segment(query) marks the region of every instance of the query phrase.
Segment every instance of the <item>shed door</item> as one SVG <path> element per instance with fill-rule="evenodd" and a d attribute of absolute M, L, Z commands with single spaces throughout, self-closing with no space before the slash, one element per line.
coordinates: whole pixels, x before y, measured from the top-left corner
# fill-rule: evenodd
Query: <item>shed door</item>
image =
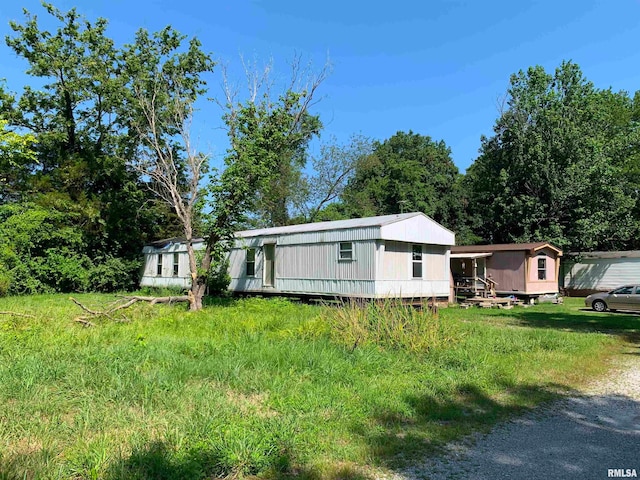
<path fill-rule="evenodd" d="M 265 244 L 263 248 L 264 248 L 264 286 L 270 287 L 274 287 L 275 277 L 275 244 Z"/>

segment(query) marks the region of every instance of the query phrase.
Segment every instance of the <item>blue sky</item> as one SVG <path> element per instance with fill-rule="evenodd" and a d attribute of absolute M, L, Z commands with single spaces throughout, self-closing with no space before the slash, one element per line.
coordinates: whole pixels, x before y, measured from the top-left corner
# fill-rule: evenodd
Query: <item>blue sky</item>
<path fill-rule="evenodd" d="M 197 36 L 214 57 L 230 65 L 231 72 L 238 71 L 239 55 L 264 61 L 273 57 L 278 78 L 287 78 L 287 62 L 297 53 L 320 68 L 329 57 L 334 71 L 321 87 L 322 101 L 314 108 L 326 125 L 321 138 L 345 141 L 354 132 L 382 141 L 400 130 L 417 132 L 447 143 L 457 166 L 463 172 L 477 156 L 481 135 L 490 135 L 498 113 L 497 101 L 507 90 L 510 74 L 533 65 L 541 65 L 550 72 L 564 60 L 573 60 L 597 87 L 634 92 L 640 88 L 640 0 L 580 1 L 490 1 L 452 0 L 385 2 L 340 1 L 306 2 L 285 0 L 237 1 L 174 0 L 58 0 L 52 2 L 63 11 L 75 6 L 91 20 L 100 15 L 110 20 L 109 34 L 120 44 L 131 40 L 139 26 L 155 31 L 169 24 L 188 36 Z M 210 151 L 218 162 L 226 149 L 218 107 L 202 104 L 194 129 L 200 148 Z M 0 49 L 0 78 L 6 78 L 10 90 L 19 90 L 27 80 L 23 73 L 27 66 L 3 45 Z M 22 6 L 44 19 L 46 15 L 37 0 L 5 1 L 0 5 L 0 35 L 9 34 L 8 20 L 22 20 Z M 210 84 L 212 96 L 219 93 L 220 76 L 214 75 Z"/>

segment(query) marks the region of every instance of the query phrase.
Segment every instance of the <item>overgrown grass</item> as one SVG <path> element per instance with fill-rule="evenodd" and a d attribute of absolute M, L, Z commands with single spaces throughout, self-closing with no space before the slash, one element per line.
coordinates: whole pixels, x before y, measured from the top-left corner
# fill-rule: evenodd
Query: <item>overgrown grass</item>
<path fill-rule="evenodd" d="M 381 321 L 398 313 L 392 310 L 369 310 L 366 342 L 335 335 L 342 310 L 273 299 L 222 300 L 197 313 L 186 312 L 183 306 L 137 306 L 129 313 L 132 323 L 101 322 L 96 328 L 85 328 L 71 321 L 80 311 L 64 295 L 0 299 L 0 310 L 31 314 L 37 318 L 0 315 L 0 478 L 184 479 L 258 475 L 272 478 L 296 475 L 305 478 L 367 476 L 366 466 L 384 468 L 397 466 L 472 431 L 487 428 L 501 418 L 550 399 L 604 370 L 606 356 L 639 331 L 640 316 L 584 313 L 577 302 L 506 311 L 443 309 L 437 319 L 411 312 L 388 323 L 401 341 L 387 342 Z M 85 304 L 108 303 L 109 296 L 86 295 L 78 297 Z M 422 346 L 412 333 L 422 332 L 429 338 Z M 615 330 L 606 331 L 612 317 Z"/>
<path fill-rule="evenodd" d="M 335 342 L 344 344 L 352 351 L 360 345 L 377 346 L 403 350 L 413 353 L 424 353 L 430 350 L 442 347 L 453 340 L 453 336 L 446 324 L 442 322 L 437 313 L 429 310 L 426 303 L 420 309 L 396 299 L 387 299 L 380 301 L 367 303 L 363 305 L 356 302 L 343 304 L 334 309 L 328 310 L 326 326 L 328 334 Z"/>

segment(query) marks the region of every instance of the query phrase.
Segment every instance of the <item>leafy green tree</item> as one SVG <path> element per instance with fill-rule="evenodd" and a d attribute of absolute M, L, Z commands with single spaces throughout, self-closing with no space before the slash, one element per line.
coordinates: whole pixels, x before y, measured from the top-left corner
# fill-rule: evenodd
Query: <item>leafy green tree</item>
<path fill-rule="evenodd" d="M 249 87 L 245 101 L 238 101 L 238 92 L 231 85 L 224 69 L 224 102 L 218 102 L 225 113 L 225 121 L 233 144 L 238 137 L 236 121 L 241 113 L 247 121 L 247 114 L 268 118 L 273 128 L 281 128 L 289 140 L 285 142 L 279 141 L 271 145 L 270 157 L 273 161 L 268 177 L 255 186 L 255 201 L 253 201 L 249 225 L 255 227 L 264 227 L 288 225 L 295 220 L 291 217 L 298 215 L 301 201 L 308 198 L 306 176 L 303 171 L 307 163 L 307 152 L 310 141 L 319 134 L 322 126 L 319 116 L 310 113 L 310 108 L 314 102 L 317 90 L 328 76 L 331 67 L 328 63 L 316 73 L 311 70 L 311 66 L 303 67 L 299 55 L 292 60 L 290 77 L 286 87 L 279 93 L 274 93 L 273 66 L 270 62 L 261 70 L 255 65 L 248 65 L 243 61 Z M 292 115 L 300 115 L 296 118 L 285 118 L 281 116 L 282 108 Z M 254 111 L 242 109 L 253 105 Z M 279 126 L 275 122 L 282 122 Z"/>
<path fill-rule="evenodd" d="M 211 210 L 205 229 L 206 245 L 202 262 L 192 286 L 191 294 L 196 300 L 196 308 L 201 308 L 201 300 L 207 285 L 209 272 L 223 261 L 234 239 L 234 233 L 246 220 L 248 212 L 255 211 L 258 191 L 270 182 L 279 172 L 278 166 L 282 158 L 282 152 L 291 152 L 302 148 L 308 141 L 308 132 L 299 124 L 309 119 L 308 110 L 312 102 L 315 89 L 299 91 L 288 90 L 276 100 L 265 97 L 261 100 L 251 98 L 242 103 L 226 104 L 227 112 L 224 117 L 230 144 L 225 160 L 226 167 L 211 187 Z"/>
<path fill-rule="evenodd" d="M 203 296 L 212 276 L 217 277 L 235 232 L 247 213 L 264 204 L 265 193 L 276 196 L 273 187 L 283 171 L 283 164 L 290 165 L 297 152 L 301 152 L 319 127 L 319 120 L 307 112 L 316 87 L 299 92 L 288 90 L 276 99 L 254 95 L 244 102 L 235 102 L 227 90 L 224 119 L 230 142 L 223 173 L 209 177 L 210 212 L 202 226 L 202 234 L 206 241 L 205 250 L 197 256 L 192 244 L 195 218 L 206 199 L 201 187 L 208 169 L 208 158 L 194 149 L 190 142 L 189 128 L 194 102 L 207 92 L 203 75 L 212 70 L 214 65 L 209 56 L 203 53 L 197 40 L 191 40 L 187 49 L 180 48 L 183 38 L 170 28 L 151 36 L 139 31 L 135 44 L 129 46 L 122 57 L 123 69 L 132 80 L 131 94 L 124 108 L 131 113 L 130 123 L 140 142 L 135 164 L 139 172 L 151 178 L 156 194 L 175 210 L 186 238 L 192 284 L 188 296 L 191 310 L 201 310 Z"/>
<path fill-rule="evenodd" d="M 553 74 L 549 74 L 541 67 L 532 67 L 512 75 L 504 110 L 496 122 L 493 137 L 482 139 L 481 155 L 467 171 L 470 207 L 479 220 L 477 233 L 488 242 L 522 242 L 538 240 L 549 241 L 564 249 L 579 250 L 624 248 L 637 233 L 637 220 L 633 214 L 637 198 L 630 172 L 624 172 L 631 158 L 638 153 L 638 124 L 630 121 L 633 104 L 625 92 L 600 91 L 584 78 L 578 66 L 565 61 Z"/>
<path fill-rule="evenodd" d="M 307 162 L 307 146 L 310 140 L 320 132 L 321 124 L 318 116 L 305 114 L 305 119 L 299 123 L 299 131 L 295 135 L 300 137 L 300 141 L 294 142 L 295 146 L 287 146 L 283 148 L 294 150 L 283 150 L 278 156 L 278 160 L 275 165 L 276 171 L 257 191 L 258 196 L 253 213 L 257 216 L 257 226 L 283 226 L 291 223 L 291 213 L 299 196 L 300 191 L 304 188 L 304 175 L 302 171 Z"/>
<path fill-rule="evenodd" d="M 226 96 L 224 119 L 231 143 L 224 172 L 210 178 L 211 213 L 202 224 L 200 212 L 207 199 L 201 190 L 208 174 L 208 157 L 191 146 L 189 128 L 194 103 L 207 92 L 204 77 L 214 66 L 196 38 L 188 40 L 170 27 L 153 34 L 142 29 L 137 32 L 134 42 L 118 49 L 106 34 L 107 21 L 88 22 L 73 9 L 65 13 L 44 2 L 44 8 L 60 25 L 54 33 L 41 28 L 36 17 L 25 11 L 25 23 L 11 22 L 15 35 L 7 38 L 7 44 L 30 64 L 27 73 L 46 82 L 40 90 L 25 86 L 20 97 L 0 89 L 0 113 L 12 127 L 28 130 L 35 138 L 34 156 L 25 155 L 25 180 L 11 206 L 24 206 L 27 195 L 30 201 L 27 210 L 55 220 L 55 225 L 42 221 L 40 225 L 81 235 L 78 243 L 60 242 L 45 248 L 25 249 L 7 240 L 5 271 L 11 271 L 14 281 L 22 272 L 34 281 L 25 291 L 53 290 L 114 289 L 113 275 L 134 265 L 125 258 L 138 255 L 142 242 L 160 230 L 177 226 L 188 242 L 192 283 L 190 295 L 191 309 L 200 309 L 212 264 L 219 266 L 235 230 L 249 210 L 267 211 L 271 222 L 285 221 L 289 201 L 286 195 L 299 170 L 307 143 L 321 129 L 318 117 L 308 113 L 316 90 L 323 78 L 323 73 L 301 89 L 295 75 L 289 88 L 279 96 L 255 95 L 240 103 Z M 190 245 L 197 227 L 207 239 L 207 248 L 200 262 Z M 15 212 L 10 216 L 17 227 L 3 230 L 21 238 L 31 227 Z M 101 283 L 95 276 L 100 274 L 108 280 Z"/>
<path fill-rule="evenodd" d="M 127 90 L 118 59 L 118 51 L 106 33 L 107 22 L 103 18 L 91 23 L 72 9 L 64 14 L 51 4 L 43 3 L 46 13 L 57 22 L 58 28 L 52 31 L 42 28 L 36 17 L 25 10 L 25 21 L 10 23 L 14 34 L 6 38 L 7 45 L 19 56 L 28 62 L 27 74 L 36 79 L 40 87 L 24 86 L 20 95 L 12 94 L 4 88 L 0 89 L 0 116 L 8 121 L 9 127 L 26 132 L 35 138 L 33 149 L 36 155 L 24 159 L 14 175 L 20 175 L 13 184 L 10 201 L 20 202 L 27 200 L 48 208 L 61 204 L 75 205 L 85 217 L 80 223 L 85 239 L 84 253 L 92 257 L 114 256 L 128 258 L 138 256 L 143 243 L 167 227 L 169 216 L 165 207 L 151 202 L 152 197 L 143 180 L 125 161 L 125 153 L 136 150 L 135 138 L 129 135 L 119 109 Z"/>
<path fill-rule="evenodd" d="M 28 174 L 28 165 L 37 160 L 33 148 L 37 138 L 33 135 L 28 133 L 22 134 L 7 129 L 8 121 L 0 119 L 0 202 L 6 202 L 11 200 L 16 197 Z"/>
<path fill-rule="evenodd" d="M 393 214 L 402 212 L 421 211 L 450 229 L 454 229 L 462 222 L 463 214 L 461 200 L 458 194 L 460 173 L 451 158 L 451 152 L 444 141 L 434 141 L 429 137 L 410 132 L 400 132 L 381 143 L 376 141 L 372 154 L 364 157 L 357 163 L 355 174 L 348 183 L 342 196 L 343 208 L 349 217 Z"/>

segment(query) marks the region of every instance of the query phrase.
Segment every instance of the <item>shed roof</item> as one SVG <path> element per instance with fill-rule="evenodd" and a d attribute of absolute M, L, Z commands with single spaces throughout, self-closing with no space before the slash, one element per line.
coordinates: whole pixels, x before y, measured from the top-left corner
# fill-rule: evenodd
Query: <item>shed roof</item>
<path fill-rule="evenodd" d="M 452 253 L 449 258 L 456 259 L 470 259 L 485 258 L 490 256 L 494 253 L 488 252 L 485 252 L 481 253 Z"/>
<path fill-rule="evenodd" d="M 172 237 L 170 238 L 158 240 L 150 242 L 145 246 L 150 246 L 156 248 L 163 248 L 170 244 L 182 244 L 186 242 L 186 237 Z M 204 239 L 200 237 L 192 237 L 192 243 L 200 243 L 204 241 Z"/>
<path fill-rule="evenodd" d="M 627 251 L 604 251 L 582 252 L 574 252 L 566 254 L 571 257 L 578 257 L 584 259 L 605 259 L 628 258 L 640 258 L 640 250 L 631 250 Z"/>
<path fill-rule="evenodd" d="M 332 221 L 320 222 L 250 230 L 236 232 L 235 236 L 243 238 L 261 236 L 267 236 L 324 231 L 354 229 L 368 227 L 379 227 L 391 224 L 415 217 L 422 216 L 428 218 L 426 215 L 420 212 L 407 213 L 381 216 Z M 437 225 L 451 233 L 454 233 L 439 224 Z"/>
<path fill-rule="evenodd" d="M 451 248 L 451 253 L 478 253 L 504 251 L 527 251 L 531 253 L 534 253 L 544 248 L 549 248 L 557 252 L 558 256 L 562 256 L 562 252 L 563 251 L 547 242 L 531 242 L 529 243 L 515 243 L 503 244 L 481 245 L 455 246 Z"/>

